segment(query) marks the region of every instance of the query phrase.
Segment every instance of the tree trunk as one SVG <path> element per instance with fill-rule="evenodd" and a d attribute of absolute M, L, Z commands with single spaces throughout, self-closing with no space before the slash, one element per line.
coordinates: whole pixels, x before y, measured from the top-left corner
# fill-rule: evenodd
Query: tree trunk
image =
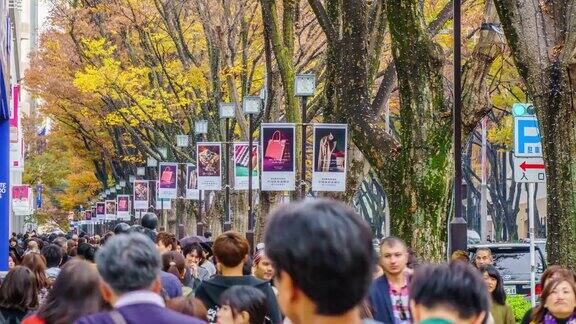
<path fill-rule="evenodd" d="M 392 50 L 397 72 L 401 107 L 400 114 L 401 129 L 399 131 L 403 148 L 399 155 L 387 170 L 377 170 L 378 176 L 386 187 L 392 216 L 391 226 L 393 233 L 410 242 L 417 253 L 429 260 L 441 260 L 445 252 L 444 239 L 446 231 L 446 220 L 451 178 L 451 161 L 450 154 L 452 146 L 450 111 L 444 97 L 441 69 L 442 65 L 441 53 L 426 31 L 423 16 L 417 1 L 400 0 L 387 2 L 387 10 L 392 42 Z"/>
<path fill-rule="evenodd" d="M 538 2 L 510 0 L 495 0 L 496 5 L 505 34 L 518 70 L 525 82 L 530 96 L 536 109 L 542 137 L 543 154 L 547 175 L 548 233 L 547 246 L 550 263 L 566 266 L 576 270 L 576 193 L 576 119 L 575 108 L 576 104 L 575 89 L 576 62 L 575 58 L 576 42 L 576 14 L 576 0 L 559 0 L 551 2 Z"/>

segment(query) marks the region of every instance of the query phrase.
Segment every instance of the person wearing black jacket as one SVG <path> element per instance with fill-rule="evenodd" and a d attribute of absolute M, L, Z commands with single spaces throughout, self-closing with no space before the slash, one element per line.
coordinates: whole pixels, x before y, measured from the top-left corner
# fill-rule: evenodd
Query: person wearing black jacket
<path fill-rule="evenodd" d="M 244 276 L 242 270 L 248 256 L 249 245 L 246 239 L 237 232 L 229 231 L 219 236 L 214 242 L 213 249 L 217 262 L 217 266 L 219 274 L 208 280 L 203 282 L 196 291 L 196 297 L 202 301 L 208 310 L 208 318 L 211 323 L 216 322 L 216 316 L 219 305 L 220 295 L 229 288 L 235 286 L 250 286 L 258 289 L 263 292 L 266 297 L 268 312 L 267 316 L 271 323 L 282 323 L 282 318 L 275 295 L 269 283 L 258 279 L 252 276 Z"/>
<path fill-rule="evenodd" d="M 16 261 L 20 262 L 24 253 L 24 249 L 21 248 L 18 244 L 18 243 L 17 239 L 13 238 L 11 238 L 9 242 L 9 251 L 13 253 L 19 259 Z"/>

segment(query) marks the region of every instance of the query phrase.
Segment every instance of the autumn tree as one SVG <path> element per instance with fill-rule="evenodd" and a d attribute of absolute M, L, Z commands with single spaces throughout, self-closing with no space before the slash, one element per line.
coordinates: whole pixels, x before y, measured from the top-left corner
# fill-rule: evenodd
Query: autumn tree
<path fill-rule="evenodd" d="M 372 1 L 369 6 L 365 1 L 328 1 L 308 0 L 328 39 L 326 95 L 329 103 L 325 108 L 325 119 L 349 123 L 353 141 L 370 164 L 387 195 L 391 214 L 391 231 L 411 243 L 417 253 L 431 259 L 441 259 L 444 253 L 446 219 L 450 202 L 452 175 L 452 151 L 451 102 L 443 72 L 445 50 L 433 37 L 444 26 L 451 16 L 451 2 L 440 4 L 432 19 L 425 19 L 423 6 L 417 1 Z M 399 98 L 398 121 L 394 128 L 397 132 L 391 133 L 386 131 L 381 109 L 388 101 L 397 84 Z M 481 61 L 469 68 L 469 75 L 478 82 L 471 83 L 473 92 L 484 86 L 485 71 L 492 63 L 493 59 Z M 466 124 L 475 125 L 481 116 L 491 109 L 489 104 L 465 105 L 465 116 L 477 116 L 466 120 Z M 386 36 L 390 37 L 392 62 L 380 72 L 382 41 Z M 490 40 L 483 41 L 483 46 L 489 51 Z M 374 95 L 372 84 L 378 84 Z M 374 82 L 378 75 L 380 83 Z"/>

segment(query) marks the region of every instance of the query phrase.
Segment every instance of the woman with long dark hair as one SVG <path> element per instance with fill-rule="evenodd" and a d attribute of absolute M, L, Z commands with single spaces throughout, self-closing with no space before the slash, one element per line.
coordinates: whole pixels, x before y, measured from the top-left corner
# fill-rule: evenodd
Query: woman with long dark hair
<path fill-rule="evenodd" d="M 531 323 L 540 324 L 569 324 L 576 323 L 576 284 L 572 278 L 560 277 L 549 281 L 544 288 L 541 297 L 541 304 L 532 312 Z"/>
<path fill-rule="evenodd" d="M 77 259 L 73 259 L 65 264 L 62 268 L 61 272 L 55 281 L 45 301 L 36 314 L 24 320 L 23 324 L 59 324 L 72 323 L 76 320 L 86 315 L 96 313 L 104 309 L 104 303 L 99 289 L 100 281 L 96 268 L 87 261 Z"/>
<path fill-rule="evenodd" d="M 490 313 L 494 319 L 494 323 L 503 324 L 516 324 L 514 313 L 510 306 L 506 304 L 506 294 L 504 290 L 502 277 L 496 268 L 491 265 L 485 265 L 480 267 L 480 271 L 483 275 L 486 284 L 491 297 L 491 302 Z"/>
<path fill-rule="evenodd" d="M 38 306 L 38 295 L 36 283 L 36 278 L 34 274 L 29 268 L 21 266 L 16 266 L 10 270 L 0 286 L 0 313 L 3 318 L 2 323 L 18 323 L 32 310 Z"/>

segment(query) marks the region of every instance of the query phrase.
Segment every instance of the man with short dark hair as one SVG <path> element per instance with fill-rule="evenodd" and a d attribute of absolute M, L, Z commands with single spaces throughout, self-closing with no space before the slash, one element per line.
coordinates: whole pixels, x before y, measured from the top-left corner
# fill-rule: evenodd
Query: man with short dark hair
<path fill-rule="evenodd" d="M 63 258 L 63 254 L 62 249 L 59 245 L 54 244 L 50 244 L 42 249 L 42 254 L 46 261 L 46 265 L 47 269 L 45 271 L 47 277 L 52 280 L 56 279 L 60 272 L 60 266 L 62 262 Z"/>
<path fill-rule="evenodd" d="M 411 309 L 415 323 L 424 324 L 482 324 L 489 311 L 489 298 L 488 291 L 479 272 L 470 265 L 460 262 L 455 262 L 450 264 L 432 265 L 427 265 L 417 269 L 411 283 Z"/>
<path fill-rule="evenodd" d="M 475 255 L 474 262 L 476 268 L 480 268 L 481 266 L 488 265 L 493 265 L 493 259 L 490 248 L 478 248 Z"/>
<path fill-rule="evenodd" d="M 161 290 L 160 277 L 161 259 L 153 242 L 143 235 L 138 233 L 126 234 L 116 235 L 109 239 L 106 243 L 96 254 L 96 264 L 102 279 L 100 288 L 103 298 L 116 309 L 111 312 L 103 312 L 87 316 L 77 321 L 76 324 L 109 324 L 124 323 L 129 324 L 152 323 L 157 324 L 182 323 L 199 324 L 204 322 L 165 308 L 164 300 L 159 294 Z"/>
<path fill-rule="evenodd" d="M 203 302 L 208 311 L 208 318 L 211 322 L 215 322 L 221 294 L 230 287 L 242 285 L 255 287 L 260 290 L 266 295 L 268 310 L 268 316 L 272 323 L 281 323 L 282 319 L 278 307 L 277 301 L 273 291 L 269 283 L 258 279 L 252 276 L 244 276 L 242 270 L 248 256 L 249 248 L 249 244 L 245 237 L 234 231 L 228 231 L 217 237 L 213 245 L 213 250 L 217 263 L 219 274 L 208 280 L 201 283 L 196 292 L 195 296 Z"/>
<path fill-rule="evenodd" d="M 327 200 L 314 200 L 291 204 L 281 207 L 270 216 L 265 235 L 265 253 L 274 263 L 277 275 L 276 280 L 279 295 L 278 300 L 283 313 L 295 324 L 321 323 L 340 324 L 358 324 L 362 323 L 358 306 L 365 296 L 372 278 L 374 254 L 371 232 L 368 225 L 350 208 L 338 202 Z"/>
<path fill-rule="evenodd" d="M 374 319 L 386 323 L 405 324 L 412 323 L 409 308 L 409 276 L 407 272 L 408 252 L 406 244 L 400 239 L 396 237 L 388 237 L 382 240 L 380 248 L 380 265 L 384 271 L 384 275 L 374 281 L 369 290 L 369 302 L 373 313 Z"/>

